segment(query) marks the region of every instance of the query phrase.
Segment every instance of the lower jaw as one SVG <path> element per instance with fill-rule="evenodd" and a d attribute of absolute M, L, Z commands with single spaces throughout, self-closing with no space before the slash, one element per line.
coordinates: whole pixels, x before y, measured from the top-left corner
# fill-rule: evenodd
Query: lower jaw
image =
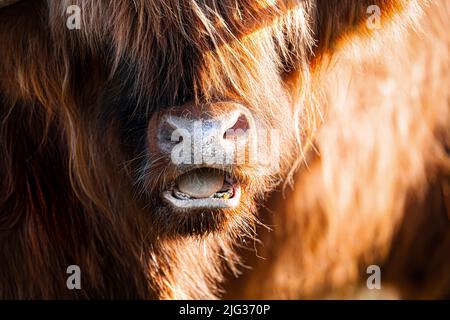
<path fill-rule="evenodd" d="M 228 209 L 232 209 L 238 207 L 240 203 L 241 197 L 241 187 L 238 185 L 234 187 L 234 194 L 232 198 L 226 199 L 210 198 L 188 199 L 179 199 L 173 196 L 172 191 L 164 191 L 162 195 L 163 200 L 173 208 L 177 210 L 211 210 Z"/>

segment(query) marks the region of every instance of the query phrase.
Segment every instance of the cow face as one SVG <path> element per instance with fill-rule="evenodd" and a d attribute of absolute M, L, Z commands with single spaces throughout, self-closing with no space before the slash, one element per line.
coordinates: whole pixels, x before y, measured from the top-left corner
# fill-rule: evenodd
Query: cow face
<path fill-rule="evenodd" d="M 34 41 L 40 49 L 23 53 L 22 69 L 14 69 L 17 64 L 8 64 L 5 71 L 18 81 L 12 90 L 25 96 L 31 92 L 48 111 L 49 115 L 57 117 L 64 129 L 77 188 L 99 207 L 114 207 L 109 198 L 119 196 L 125 203 L 135 202 L 158 234 L 200 234 L 210 231 L 233 230 L 253 220 L 257 205 L 265 194 L 286 178 L 303 156 L 303 147 L 309 142 L 319 118 L 312 88 L 312 70 L 322 55 L 332 48 L 343 35 L 360 28 L 367 9 L 366 3 L 355 4 L 346 0 L 338 7 L 326 1 L 293 1 L 233 0 L 204 2 L 165 0 L 135 2 L 131 5 L 126 1 L 79 1 L 52 1 L 45 5 L 21 3 L 4 9 L 4 15 L 20 14 L 22 28 L 28 36 L 15 40 L 19 42 Z M 78 8 L 79 28 L 68 28 L 69 6 Z M 108 167 L 109 179 L 101 179 L 104 173 L 95 175 L 88 172 L 104 165 Z M 388 14 L 404 2 L 397 1 L 390 5 L 379 3 Z M 33 54 L 32 74 L 24 75 L 29 54 Z M 33 77 L 46 80 L 48 85 L 36 86 Z M 47 61 L 48 69 L 35 61 Z M 126 188 L 128 195 L 123 194 L 118 188 Z"/>

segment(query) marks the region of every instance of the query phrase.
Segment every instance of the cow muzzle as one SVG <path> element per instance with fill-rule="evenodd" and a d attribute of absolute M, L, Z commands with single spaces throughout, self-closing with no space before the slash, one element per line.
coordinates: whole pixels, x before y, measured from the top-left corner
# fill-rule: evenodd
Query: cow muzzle
<path fill-rule="evenodd" d="M 150 152 L 170 159 L 169 163 L 174 173 L 162 192 L 162 199 L 173 208 L 182 210 L 215 209 L 235 208 L 239 205 L 242 191 L 239 177 L 235 173 L 235 168 L 250 164 L 252 151 L 256 146 L 255 122 L 249 110 L 239 103 L 231 102 L 220 102 L 200 106 L 186 105 L 172 108 L 151 121 L 149 125 Z"/>

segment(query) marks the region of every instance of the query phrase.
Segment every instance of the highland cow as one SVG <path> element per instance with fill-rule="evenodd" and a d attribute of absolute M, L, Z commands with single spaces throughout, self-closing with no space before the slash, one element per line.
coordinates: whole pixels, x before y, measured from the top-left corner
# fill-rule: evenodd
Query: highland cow
<path fill-rule="evenodd" d="M 445 33 L 449 25 L 450 7 L 445 0 L 427 1 L 405 0 L 211 0 L 0 1 L 0 298 L 95 298 L 188 299 L 227 297 L 242 298 L 314 298 L 351 295 L 366 276 L 367 266 L 381 265 L 383 286 L 392 287 L 404 297 L 450 297 L 450 88 L 450 37 Z M 67 267 L 76 264 L 82 272 L 81 290 L 67 288 Z M 69 29 L 67 22 L 69 6 L 79 8 L 79 26 Z"/>

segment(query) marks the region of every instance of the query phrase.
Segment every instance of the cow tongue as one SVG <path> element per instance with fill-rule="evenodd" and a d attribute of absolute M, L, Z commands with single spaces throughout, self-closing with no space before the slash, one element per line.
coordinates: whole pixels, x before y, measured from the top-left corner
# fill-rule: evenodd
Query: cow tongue
<path fill-rule="evenodd" d="M 222 189 L 224 181 L 224 174 L 217 171 L 207 170 L 196 170 L 185 174 L 179 178 L 178 183 L 178 189 L 182 192 L 193 198 L 205 198 L 209 197 Z"/>

